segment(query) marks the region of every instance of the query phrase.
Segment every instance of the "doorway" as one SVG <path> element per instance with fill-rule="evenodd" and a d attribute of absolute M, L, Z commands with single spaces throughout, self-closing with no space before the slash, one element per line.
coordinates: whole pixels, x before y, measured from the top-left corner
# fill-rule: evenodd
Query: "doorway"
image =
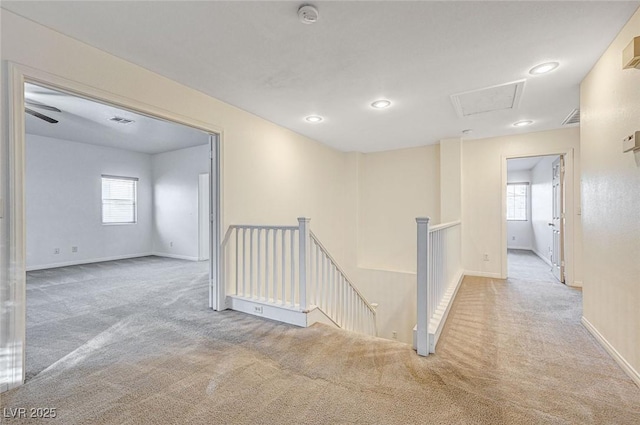
<path fill-rule="evenodd" d="M 564 155 L 548 155 L 507 159 L 507 171 L 505 191 L 506 222 L 508 277 L 521 280 L 552 281 L 566 283 L 565 270 L 564 230 L 565 226 Z"/>
<path fill-rule="evenodd" d="M 25 373 L 27 380 L 56 363 L 77 355 L 96 342 L 109 337 L 112 328 L 144 313 L 145 309 L 162 309 L 175 300 L 175 294 L 187 292 L 200 299 L 192 305 L 206 308 L 209 301 L 207 293 L 211 284 L 211 256 L 210 177 L 213 171 L 211 135 L 200 130 L 147 116 L 35 84 L 25 83 L 25 106 L 26 288 L 26 350 Z"/>
<path fill-rule="evenodd" d="M 184 126 L 203 133 L 206 139 L 207 154 L 203 156 L 208 162 L 207 171 L 210 177 L 210 218 L 209 249 L 210 265 L 205 272 L 205 306 L 216 309 L 223 307 L 223 289 L 218 286 L 218 272 L 220 219 L 220 130 L 190 119 L 129 99 L 120 97 L 36 70 L 10 65 L 9 104 L 8 112 L 10 149 L 9 173 L 11 177 L 9 183 L 10 190 L 7 205 L 10 233 L 10 244 L 7 248 L 9 260 L 14 266 L 9 269 L 8 279 L 12 282 L 11 291 L 7 293 L 11 302 L 6 304 L 11 307 L 4 312 L 3 321 L 6 325 L 2 335 L 4 381 L 12 388 L 24 382 L 26 374 L 27 288 L 27 231 L 26 224 L 28 219 L 26 206 L 27 170 L 25 155 L 27 147 L 25 121 L 32 118 L 54 126 L 61 121 L 50 115 L 65 114 L 62 108 L 32 99 L 27 105 L 25 95 L 25 83 L 37 86 L 41 89 L 55 91 L 64 96 L 74 96 L 100 104 L 107 107 L 118 108 L 128 113 L 137 114 L 146 119 L 153 119 L 171 124 Z M 78 244 L 46 250 L 53 255 L 60 253 L 86 254 Z M 114 173 L 99 176 L 103 178 L 136 176 Z M 98 194 L 99 209 L 103 209 L 105 200 Z M 198 234 L 197 211 L 194 215 L 196 221 L 194 234 Z M 67 117 L 77 122 L 82 120 L 67 113 Z M 195 198 L 197 196 L 198 175 L 196 176 Z M 199 252 L 197 246 L 194 259 L 198 259 Z M 59 214 L 57 210 L 51 209 L 50 214 Z M 121 180 L 135 181 L 135 177 Z M 105 125 L 101 120 L 97 124 Z"/>

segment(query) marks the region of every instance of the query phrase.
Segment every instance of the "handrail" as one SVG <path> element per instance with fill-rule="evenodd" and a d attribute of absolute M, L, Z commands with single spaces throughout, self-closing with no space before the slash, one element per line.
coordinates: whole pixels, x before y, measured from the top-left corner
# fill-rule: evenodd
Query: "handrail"
<path fill-rule="evenodd" d="M 375 308 L 371 305 L 353 283 L 353 282 L 339 265 L 335 259 L 331 256 L 329 252 L 313 233 L 314 232 L 310 232 L 310 235 L 322 250 L 328 258 L 334 265 L 339 272 L 343 275 L 345 279 L 353 289 L 358 295 L 361 300 L 365 303 L 369 310 L 371 310 L 375 317 L 376 312 Z"/>
<path fill-rule="evenodd" d="M 461 220 L 456 220 L 458 221 L 454 221 L 433 226 L 430 226 L 429 231 L 430 233 L 441 230 L 461 224 Z"/>
<path fill-rule="evenodd" d="M 226 232 L 222 242 L 221 245 L 222 250 L 224 250 L 224 249 L 228 243 L 228 241 L 232 232 L 232 230 L 236 227 L 232 225 L 230 225 L 227 230 L 227 232 Z"/>
<path fill-rule="evenodd" d="M 230 225 L 228 230 L 235 229 L 245 229 L 264 230 L 268 229 L 271 230 L 275 229 L 280 230 L 299 230 L 298 226 L 279 226 L 259 225 Z"/>

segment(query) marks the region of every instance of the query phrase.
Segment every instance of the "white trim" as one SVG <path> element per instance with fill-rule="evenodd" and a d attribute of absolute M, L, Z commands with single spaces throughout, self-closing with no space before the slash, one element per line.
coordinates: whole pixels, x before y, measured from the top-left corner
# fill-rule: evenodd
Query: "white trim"
<path fill-rule="evenodd" d="M 132 254 L 127 255 L 113 256 L 82 260 L 77 260 L 62 262 L 45 264 L 43 265 L 27 266 L 25 271 L 33 271 L 40 270 L 63 267 L 103 262 L 119 260 L 126 259 L 136 258 L 148 256 L 155 255 L 150 252 L 146 253 Z"/>
<path fill-rule="evenodd" d="M 340 329 L 340 326 L 333 320 L 321 309 L 317 306 L 312 305 L 307 313 L 306 318 L 307 316 L 307 321 L 306 326 L 309 327 L 316 323 L 321 323 L 331 327 Z"/>
<path fill-rule="evenodd" d="M 461 224 L 461 220 L 451 221 L 453 222 L 444 223 L 432 226 L 429 227 L 429 231 L 430 233 L 459 225 Z"/>
<path fill-rule="evenodd" d="M 535 248 L 531 251 L 535 254 L 548 265 L 551 267 L 553 267 L 553 266 L 550 260 L 543 255 L 537 250 Z"/>
<path fill-rule="evenodd" d="M 530 246 L 509 246 L 508 244 L 507 249 L 522 250 L 526 250 L 533 251 L 532 247 Z"/>
<path fill-rule="evenodd" d="M 463 274 L 466 276 L 477 277 L 483 277 L 499 279 L 503 279 L 500 273 L 488 272 L 477 271 L 465 270 Z"/>
<path fill-rule="evenodd" d="M 432 333 L 430 328 L 429 342 L 430 353 L 435 353 L 435 348 L 436 346 L 451 308 L 455 300 L 455 298 L 463 280 L 465 275 L 462 271 L 459 271 L 459 276 L 456 284 L 451 293 L 450 297 L 445 296 L 443 300 L 447 303 L 444 311 L 437 324 L 433 324 L 436 328 Z M 437 319 L 437 311 L 436 314 L 432 320 Z M 432 328 L 432 322 L 429 327 Z"/>
<path fill-rule="evenodd" d="M 192 261 L 199 261 L 199 258 L 196 256 L 188 256 L 175 254 L 158 252 L 155 251 L 150 254 L 151 255 L 155 256 L 164 257 L 178 259 Z"/>
<path fill-rule="evenodd" d="M 580 320 L 585 327 L 592 335 L 596 340 L 611 356 L 622 369 L 634 382 L 640 388 L 640 375 L 624 358 L 584 316 Z"/>
<path fill-rule="evenodd" d="M 307 327 L 307 313 L 303 312 L 298 309 L 287 306 L 280 306 L 272 303 L 231 295 L 227 297 L 227 307 L 233 310 L 260 317 L 290 324 L 301 327 Z M 261 313 L 256 312 L 256 307 L 261 308 Z"/>

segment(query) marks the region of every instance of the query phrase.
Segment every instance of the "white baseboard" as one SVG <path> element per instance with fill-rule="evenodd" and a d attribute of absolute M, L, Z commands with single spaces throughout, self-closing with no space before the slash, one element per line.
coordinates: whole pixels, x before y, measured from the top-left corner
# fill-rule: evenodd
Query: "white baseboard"
<path fill-rule="evenodd" d="M 153 252 L 149 255 L 151 255 L 170 258 L 179 259 L 191 261 L 199 261 L 199 257 L 195 256 L 187 256 L 168 253 L 157 252 Z"/>
<path fill-rule="evenodd" d="M 551 267 L 553 267 L 553 266 L 550 260 L 543 255 L 535 249 L 532 249 L 533 252 L 548 265 Z"/>
<path fill-rule="evenodd" d="M 481 277 L 486 277 L 490 278 L 501 279 L 501 274 L 499 273 L 484 272 L 480 271 L 475 271 L 465 270 L 462 274 L 466 276 Z"/>
<path fill-rule="evenodd" d="M 138 254 L 132 254 L 126 255 L 105 257 L 92 259 L 78 260 L 62 262 L 31 266 L 26 266 L 26 271 L 32 271 L 63 267 L 86 264 L 126 259 L 142 257 L 153 255 L 152 253 L 140 253 Z"/>
<path fill-rule="evenodd" d="M 435 349 L 438 341 L 451 308 L 455 300 L 456 295 L 463 280 L 465 275 L 461 270 L 456 283 L 451 293 L 451 297 L 448 301 L 442 316 L 438 322 L 436 327 L 433 331 L 433 333 L 430 337 L 429 345 L 431 353 L 435 353 Z M 430 334 L 432 333 L 430 328 Z"/>
<path fill-rule="evenodd" d="M 321 323 L 329 326 L 335 328 L 340 328 L 340 326 L 323 311 L 319 307 L 315 306 L 311 306 L 310 310 L 306 315 L 307 322 L 306 326 L 309 327 L 316 323 Z"/>
<path fill-rule="evenodd" d="M 522 250 L 533 250 L 531 246 L 509 246 L 508 244 L 507 249 Z"/>
<path fill-rule="evenodd" d="M 568 284 L 568 286 L 582 288 L 583 286 L 583 282 L 581 281 L 573 281 L 573 282 Z"/>
<path fill-rule="evenodd" d="M 633 368 L 617 351 L 591 323 L 583 316 L 581 320 L 582 323 L 585 327 L 592 335 L 596 340 L 611 356 L 623 370 L 635 383 L 640 388 L 640 373 Z"/>

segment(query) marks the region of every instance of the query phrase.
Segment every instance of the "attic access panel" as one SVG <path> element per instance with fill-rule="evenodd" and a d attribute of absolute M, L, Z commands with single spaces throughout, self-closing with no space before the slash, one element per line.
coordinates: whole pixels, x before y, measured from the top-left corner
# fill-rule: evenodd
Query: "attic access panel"
<path fill-rule="evenodd" d="M 459 117 L 466 117 L 496 111 L 501 110 L 516 109 L 519 107 L 526 79 L 498 85 L 451 95 L 451 99 L 454 107 Z"/>

